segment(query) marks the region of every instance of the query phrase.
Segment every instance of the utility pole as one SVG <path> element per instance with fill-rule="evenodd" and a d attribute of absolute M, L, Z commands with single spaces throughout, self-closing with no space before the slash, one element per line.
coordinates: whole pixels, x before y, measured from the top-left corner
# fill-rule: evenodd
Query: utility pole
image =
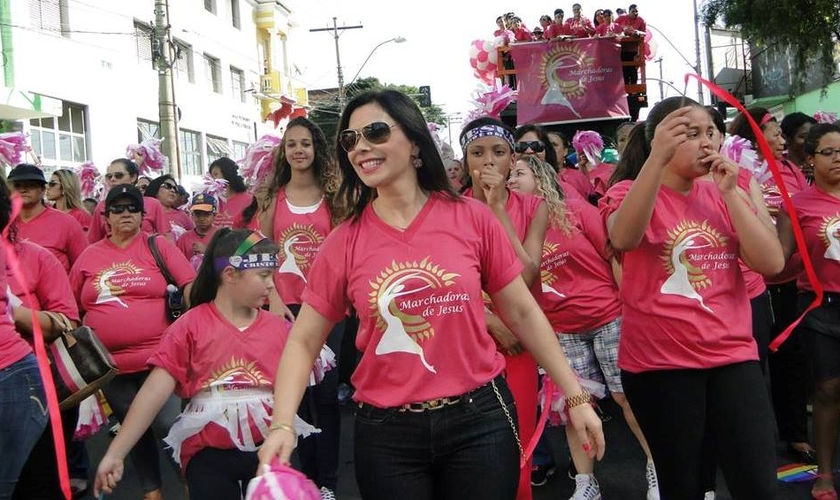
<path fill-rule="evenodd" d="M 701 54 L 699 28 L 699 16 L 697 8 L 697 0 L 693 0 L 694 30 L 695 28 L 695 49 L 696 63 L 695 70 L 698 76 L 702 77 Z M 698 92 L 698 101 L 700 105 L 704 105 L 704 98 L 701 81 L 697 80 Z"/>
<path fill-rule="evenodd" d="M 340 111 L 343 111 L 346 101 L 346 90 L 344 85 L 344 81 L 342 68 L 340 58 L 339 41 L 340 31 L 351 29 L 359 29 L 364 27 L 362 25 L 348 26 L 343 26 L 339 28 L 337 25 L 337 18 L 333 17 L 333 28 L 326 27 L 328 28 L 309 29 L 310 32 L 332 31 L 334 36 L 335 44 L 337 67 L 339 101 L 339 107 Z"/>
<path fill-rule="evenodd" d="M 659 64 L 659 81 L 660 101 L 664 100 L 664 85 L 663 64 L 662 66 L 663 59 L 661 55 L 653 61 Z"/>
<path fill-rule="evenodd" d="M 169 159 L 171 174 L 180 183 L 181 176 L 180 159 L 178 153 L 178 142 L 176 109 L 172 76 L 172 68 L 173 62 L 170 57 L 170 50 L 172 46 L 168 16 L 168 0 L 155 0 L 155 19 L 153 49 L 159 80 L 159 120 L 162 142 L 162 153 Z"/>

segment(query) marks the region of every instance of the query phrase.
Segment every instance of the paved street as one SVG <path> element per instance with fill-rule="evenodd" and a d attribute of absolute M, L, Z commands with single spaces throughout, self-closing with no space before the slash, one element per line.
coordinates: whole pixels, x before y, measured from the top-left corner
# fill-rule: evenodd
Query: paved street
<path fill-rule="evenodd" d="M 601 484 L 603 496 L 608 500 L 644 500 L 646 487 L 644 475 L 644 456 L 615 405 L 609 403 L 604 406 L 612 418 L 604 424 L 608 449 L 603 462 L 597 465 L 596 475 Z M 557 472 L 545 486 L 534 489 L 534 500 L 563 500 L 571 497 L 575 483 L 566 477 L 567 454 L 562 428 L 553 428 L 549 430 L 559 466 Z M 348 406 L 344 408 L 342 422 L 342 444 L 337 497 L 341 500 L 360 500 L 355 484 L 352 455 L 352 415 Z M 128 465 L 125 476 L 113 498 L 135 500 L 142 497 L 132 466 Z M 780 483 L 779 500 L 810 500 L 810 483 L 788 484 Z M 183 489 L 172 467 L 167 467 L 166 472 L 164 494 L 165 500 L 179 500 L 184 498 Z M 92 464 L 91 475 L 111 438 L 105 432 L 101 432 L 88 443 Z M 731 498 L 725 488 L 725 481 L 718 475 L 718 500 L 727 500 Z M 783 455 L 781 445 L 778 449 L 778 464 L 782 465 L 790 461 Z M 92 493 L 83 498 L 92 499 Z"/>

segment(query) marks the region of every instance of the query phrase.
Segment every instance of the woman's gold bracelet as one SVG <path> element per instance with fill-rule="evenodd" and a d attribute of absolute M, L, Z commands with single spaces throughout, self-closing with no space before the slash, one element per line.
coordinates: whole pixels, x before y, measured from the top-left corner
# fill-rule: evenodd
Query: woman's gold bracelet
<path fill-rule="evenodd" d="M 569 409 L 580 405 L 585 404 L 591 403 L 591 395 L 586 390 L 582 390 L 580 394 L 566 398 L 566 404 Z"/>
<path fill-rule="evenodd" d="M 298 434 L 295 429 L 292 425 L 284 423 L 274 423 L 269 428 L 269 432 L 272 432 L 276 430 L 283 430 L 288 432 L 295 436 Z"/>

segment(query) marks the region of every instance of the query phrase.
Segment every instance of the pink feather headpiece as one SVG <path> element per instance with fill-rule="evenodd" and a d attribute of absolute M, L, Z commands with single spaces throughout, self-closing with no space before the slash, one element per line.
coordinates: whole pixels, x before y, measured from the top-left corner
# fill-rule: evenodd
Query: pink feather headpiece
<path fill-rule="evenodd" d="M 27 144 L 27 135 L 21 132 L 0 133 L 0 164 L 4 164 L 13 167 L 22 162 L 22 153 L 31 151 L 31 147 Z"/>
<path fill-rule="evenodd" d="M 758 155 L 750 141 L 737 135 L 728 135 L 725 139 L 720 151 L 721 155 L 730 159 L 751 173 L 760 186 L 773 175 L 768 168 L 767 162 L 763 160 L 759 160 Z"/>
<path fill-rule="evenodd" d="M 596 132 L 587 130 L 577 131 L 573 138 L 572 143 L 575 150 L 585 154 L 591 165 L 595 166 L 600 161 L 601 153 L 604 148 L 604 143 L 601 135 Z"/>
<path fill-rule="evenodd" d="M 216 179 L 208 172 L 203 175 L 201 179 L 201 184 L 193 184 L 193 193 L 203 193 L 212 196 L 218 200 L 225 202 L 227 201 L 226 195 L 229 182 L 224 179 Z"/>
<path fill-rule="evenodd" d="M 73 169 L 79 179 L 80 183 L 81 194 L 83 198 L 90 198 L 94 197 L 97 191 L 98 184 L 102 178 L 100 173 L 92 161 L 87 161 L 78 166 Z"/>
<path fill-rule="evenodd" d="M 142 157 L 142 162 L 137 162 L 142 174 L 147 175 L 162 174 L 164 170 L 169 164 L 169 160 L 164 156 L 160 150 L 161 139 L 153 138 L 149 138 L 138 144 L 132 144 L 127 147 L 126 154 L 133 161 L 135 153 Z"/>
<path fill-rule="evenodd" d="M 496 87 L 489 91 L 483 93 L 479 90 L 475 91 L 473 101 L 475 108 L 467 115 L 467 122 L 482 117 L 491 117 L 499 120 L 502 111 L 515 99 L 516 92 L 507 85 L 500 87 Z"/>
<path fill-rule="evenodd" d="M 834 112 L 817 111 L 813 116 L 813 117 L 818 123 L 831 124 L 838 120 L 838 114 Z"/>
<path fill-rule="evenodd" d="M 236 161 L 240 166 L 240 173 L 252 192 L 260 184 L 271 175 L 273 164 L 274 152 L 281 142 L 281 138 L 271 135 L 265 135 L 256 142 L 252 144 L 246 149 L 244 158 Z"/>

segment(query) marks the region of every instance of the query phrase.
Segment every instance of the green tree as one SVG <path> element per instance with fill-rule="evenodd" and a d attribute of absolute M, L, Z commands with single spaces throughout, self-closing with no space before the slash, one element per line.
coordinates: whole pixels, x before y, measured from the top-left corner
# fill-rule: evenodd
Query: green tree
<path fill-rule="evenodd" d="M 329 141 L 333 141 L 336 137 L 340 111 L 336 93 L 335 99 L 327 103 L 321 103 L 313 108 L 309 114 L 310 119 L 321 127 Z M 414 86 L 393 84 L 384 84 L 374 77 L 360 79 L 347 86 L 346 91 L 348 101 L 357 95 L 369 90 L 390 89 L 397 90 L 411 96 L 419 104 L 419 88 Z M 421 108 L 427 122 L 443 125 L 446 121 L 443 110 L 433 103 L 432 106 Z"/>
<path fill-rule="evenodd" d="M 823 86 L 827 85 L 835 78 L 835 51 L 840 35 L 840 0 L 707 0 L 703 7 L 703 17 L 706 24 L 711 26 L 720 19 L 727 27 L 739 28 L 745 40 L 758 43 L 772 51 L 774 46 L 789 46 L 794 54 L 796 80 L 791 92 L 801 91 L 805 85 L 810 68 L 816 65 L 820 69 Z"/>

